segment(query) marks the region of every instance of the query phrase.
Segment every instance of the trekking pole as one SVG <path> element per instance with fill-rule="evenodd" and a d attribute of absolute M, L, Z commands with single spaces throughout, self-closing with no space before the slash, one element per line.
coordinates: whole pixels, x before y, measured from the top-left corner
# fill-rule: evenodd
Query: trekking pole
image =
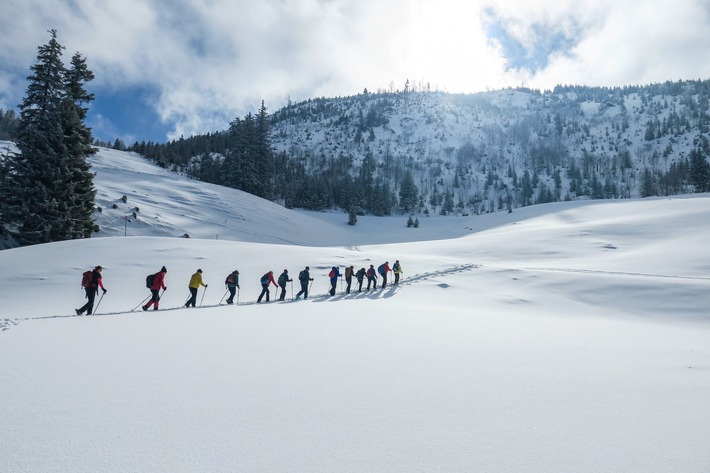
<path fill-rule="evenodd" d="M 226 296 L 229 291 L 229 289 L 227 289 L 222 297 L 219 302 L 218 305 L 220 305 Z"/>
<path fill-rule="evenodd" d="M 290 281 L 291 291 L 292 296 L 291 300 L 293 301 L 294 300 L 293 287 L 293 281 Z"/>
<path fill-rule="evenodd" d="M 96 313 L 101 302 L 105 293 L 106 292 L 102 293 L 100 297 L 98 302 L 97 302 L 96 306 L 93 310 L 94 315 L 96 315 Z"/>
<path fill-rule="evenodd" d="M 204 287 L 202 298 L 201 298 L 199 306 L 201 307 L 206 293 L 207 287 L 206 285 L 205 288 Z"/>
<path fill-rule="evenodd" d="M 134 308 L 130 311 L 132 312 L 136 310 L 139 307 L 145 304 L 145 302 L 152 296 L 150 295 L 147 297 L 140 303 Z"/>
<path fill-rule="evenodd" d="M 238 286 L 237 291 L 237 305 L 239 305 L 239 303 L 240 289 Z"/>

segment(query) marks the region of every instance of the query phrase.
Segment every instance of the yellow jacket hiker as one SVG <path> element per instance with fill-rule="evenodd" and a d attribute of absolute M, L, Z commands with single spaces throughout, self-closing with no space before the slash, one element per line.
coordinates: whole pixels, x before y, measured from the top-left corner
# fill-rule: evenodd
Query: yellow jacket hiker
<path fill-rule="evenodd" d="M 207 288 L 207 284 L 204 283 L 202 279 L 202 270 L 198 269 L 192 276 L 189 283 L 189 288 L 191 295 L 190 299 L 186 302 L 185 307 L 196 306 L 197 293 L 200 286 Z"/>

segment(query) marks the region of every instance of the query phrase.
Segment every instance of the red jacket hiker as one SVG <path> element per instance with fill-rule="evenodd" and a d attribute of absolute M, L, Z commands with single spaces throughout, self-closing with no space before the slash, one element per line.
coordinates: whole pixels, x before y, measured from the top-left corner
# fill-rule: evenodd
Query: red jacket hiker
<path fill-rule="evenodd" d="M 165 274 L 167 273 L 167 269 L 164 265 L 159 272 L 155 274 L 153 278 L 153 282 L 150 288 L 152 296 L 151 300 L 145 305 L 141 307 L 145 311 L 147 311 L 149 307 L 153 306 L 154 310 L 158 310 L 160 298 L 160 289 L 166 290 L 167 288 L 164 283 Z"/>
<path fill-rule="evenodd" d="M 166 273 L 161 270 L 160 272 L 156 273 L 153 279 L 153 283 L 151 287 L 149 288 L 152 290 L 158 291 L 162 289 L 166 289 L 164 282 L 165 275 Z"/>
<path fill-rule="evenodd" d="M 262 291 L 260 295 L 257 300 L 257 303 L 260 303 L 263 297 L 266 296 L 266 302 L 269 302 L 270 296 L 269 285 L 272 284 L 278 288 L 278 285 L 274 279 L 273 272 L 274 271 L 270 271 L 261 278 L 260 282 L 262 286 Z"/>

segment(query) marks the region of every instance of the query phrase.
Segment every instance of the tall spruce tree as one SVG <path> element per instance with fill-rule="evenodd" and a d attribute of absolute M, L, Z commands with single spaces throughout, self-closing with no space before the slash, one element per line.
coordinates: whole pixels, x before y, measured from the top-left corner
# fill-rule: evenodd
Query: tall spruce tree
<path fill-rule="evenodd" d="M 94 95 L 85 90 L 85 84 L 94 79 L 94 75 L 88 68 L 85 60 L 78 52 L 71 59 L 71 68 L 67 71 L 65 84 L 67 92 L 62 109 L 63 114 L 64 134 L 67 150 L 67 158 L 70 164 L 71 180 L 74 186 L 74 193 L 70 196 L 69 209 L 71 215 L 72 231 L 71 238 L 85 238 L 90 236 L 93 231 L 94 225 L 91 217 L 94 209 L 96 191 L 93 185 L 93 174 L 87 159 L 96 153 L 97 149 L 91 146 L 93 139 L 91 129 L 84 124 L 89 109 L 84 106 L 94 100 Z"/>
<path fill-rule="evenodd" d="M 418 200 L 418 190 L 410 171 L 406 171 L 400 185 L 399 196 L 399 205 L 401 210 L 405 212 L 409 212 L 417 206 Z"/>
<path fill-rule="evenodd" d="M 690 163 L 689 178 L 690 182 L 694 187 L 696 192 L 705 192 L 710 191 L 710 164 L 707 160 L 706 157 L 710 151 L 710 144 L 704 136 L 700 135 L 696 140 L 695 147 L 690 154 Z"/>
<path fill-rule="evenodd" d="M 90 130 L 83 124 L 87 111 L 81 106 L 94 98 L 84 90 L 83 85 L 93 77 L 80 56 L 76 55 L 68 71 L 61 61 L 63 47 L 58 43 L 55 30 L 50 30 L 50 42 L 38 48 L 37 63 L 31 67 L 26 96 L 20 106 L 17 146 L 19 152 L 8 156 L 7 182 L 4 187 L 3 198 L 9 230 L 19 243 L 24 245 L 50 242 L 89 236 L 93 225 L 91 218 L 95 193 L 86 157 L 93 153 Z"/>

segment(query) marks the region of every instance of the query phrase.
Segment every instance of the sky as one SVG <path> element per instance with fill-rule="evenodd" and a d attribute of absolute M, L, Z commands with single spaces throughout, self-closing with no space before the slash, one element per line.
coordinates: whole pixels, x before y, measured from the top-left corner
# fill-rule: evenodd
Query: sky
<path fill-rule="evenodd" d="M 708 79 L 710 75 L 710 0 L 647 1 L 515 0 L 266 0 L 257 2 L 241 0 L 4 0 L 0 26 L 4 38 L 0 49 L 0 109 L 16 108 L 24 96 L 29 68 L 36 60 L 37 47 L 49 40 L 48 30 L 56 28 L 67 62 L 75 51 L 83 54 L 96 77 L 89 87 L 96 97 L 88 119 L 96 137 L 103 140 L 121 139 L 127 143 L 145 140 L 159 141 L 225 129 L 233 118 L 256 112 L 263 100 L 271 113 L 288 104 L 313 98 L 353 95 L 367 90 L 402 90 L 408 80 L 411 87 L 468 93 L 519 86 L 548 90 L 560 83 L 605 86 L 639 85 L 670 80 Z"/>

